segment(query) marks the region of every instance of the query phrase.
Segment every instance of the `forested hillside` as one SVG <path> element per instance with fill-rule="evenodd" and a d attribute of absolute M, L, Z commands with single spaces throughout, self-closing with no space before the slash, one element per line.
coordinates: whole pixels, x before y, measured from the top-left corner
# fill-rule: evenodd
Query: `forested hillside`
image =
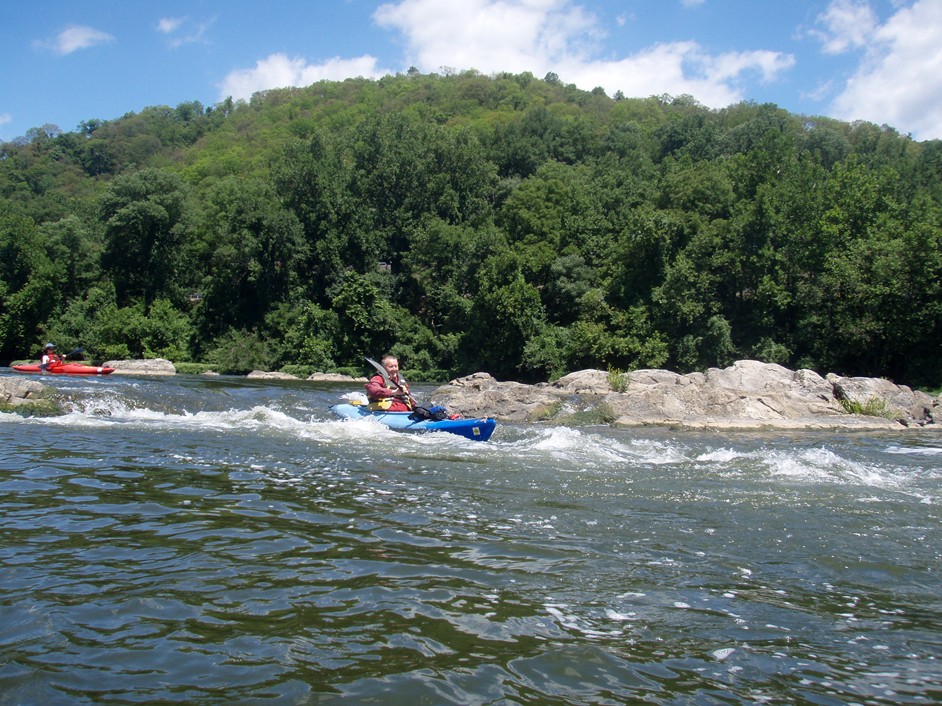
<path fill-rule="evenodd" d="M 483 370 L 503 379 L 542 380 L 583 368 L 665 368 L 686 372 L 749 358 L 847 375 L 885 376 L 901 383 L 937 387 L 942 375 L 942 141 L 916 142 L 888 127 L 789 114 L 773 105 L 746 103 L 711 111 L 687 96 L 632 99 L 579 90 L 552 75 L 423 75 L 411 70 L 407 75 L 324 83 L 257 94 L 250 102 L 151 108 L 113 121 L 89 120 L 70 133 L 48 125 L 0 148 L 0 360 L 36 357 L 44 339 L 100 359 L 154 356 L 209 364 L 228 372 L 295 366 L 321 371 L 362 365 L 363 355 L 398 354 L 405 370 L 437 378 Z"/>

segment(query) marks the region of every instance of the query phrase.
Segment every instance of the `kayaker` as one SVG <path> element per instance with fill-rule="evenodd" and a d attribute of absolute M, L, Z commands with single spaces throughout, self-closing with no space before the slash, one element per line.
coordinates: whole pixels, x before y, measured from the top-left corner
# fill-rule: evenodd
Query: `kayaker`
<path fill-rule="evenodd" d="M 382 360 L 382 365 L 386 372 L 385 376 L 378 373 L 371 378 L 365 386 L 369 402 L 368 409 L 373 410 L 400 411 L 411 411 L 413 407 L 413 401 L 406 380 L 399 374 L 399 366 L 397 358 L 391 355 L 386 355 Z"/>
<path fill-rule="evenodd" d="M 62 363 L 62 358 L 55 353 L 56 347 L 52 342 L 46 343 L 41 361 L 40 368 L 43 371 L 56 367 Z"/>

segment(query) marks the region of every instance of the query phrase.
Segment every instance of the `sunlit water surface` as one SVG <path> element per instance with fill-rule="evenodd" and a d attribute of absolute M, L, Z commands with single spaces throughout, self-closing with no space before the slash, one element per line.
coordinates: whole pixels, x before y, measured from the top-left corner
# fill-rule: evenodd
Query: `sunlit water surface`
<path fill-rule="evenodd" d="M 931 431 L 875 434 L 740 434 L 501 424 L 487 444 L 447 434 L 399 434 L 370 422 L 336 421 L 327 409 L 357 387 L 195 377 L 51 379 L 72 411 L 54 420 L 0 415 L 0 704 L 198 703 L 203 704 L 897 704 L 942 702 L 942 434 Z"/>

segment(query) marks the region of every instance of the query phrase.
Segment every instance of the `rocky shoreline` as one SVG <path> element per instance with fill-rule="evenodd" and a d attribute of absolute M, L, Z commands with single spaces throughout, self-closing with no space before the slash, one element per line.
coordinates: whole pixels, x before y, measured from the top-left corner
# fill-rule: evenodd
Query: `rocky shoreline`
<path fill-rule="evenodd" d="M 435 389 L 428 397 L 431 403 L 442 404 L 461 415 L 487 417 L 510 422 L 551 422 L 578 425 L 601 423 L 622 427 L 655 426 L 699 430 L 893 430 L 935 427 L 942 418 L 941 399 L 883 379 L 829 375 L 824 377 L 810 370 L 793 371 L 778 365 L 743 359 L 726 368 L 683 375 L 665 370 L 638 370 L 615 377 L 601 370 L 585 370 L 572 373 L 552 383 L 527 384 L 498 381 L 485 372 L 459 378 Z M 50 405 L 49 388 L 35 378 L 0 377 L 0 410 L 44 408 Z M 108 361 L 117 374 L 174 375 L 172 363 L 158 359 L 146 361 Z M 311 381 L 360 383 L 366 379 L 319 373 L 306 378 Z M 295 378 L 284 374 L 257 372 L 248 377 L 278 379 Z"/>
<path fill-rule="evenodd" d="M 831 374 L 824 377 L 810 370 L 793 371 L 777 365 L 743 359 L 728 367 L 683 375 L 664 370 L 641 370 L 625 373 L 614 391 L 609 374 L 598 370 L 585 370 L 571 373 L 554 382 L 529 385 L 512 382 L 499 382 L 485 372 L 463 377 L 436 389 L 432 396 L 434 401 L 466 416 L 489 416 L 512 422 L 553 421 L 560 423 L 606 423 L 621 427 L 658 426 L 687 429 L 742 430 L 895 430 L 933 427 L 942 416 L 939 398 L 878 378 L 843 377 Z M 869 414 L 853 414 L 847 409 L 867 409 Z"/>

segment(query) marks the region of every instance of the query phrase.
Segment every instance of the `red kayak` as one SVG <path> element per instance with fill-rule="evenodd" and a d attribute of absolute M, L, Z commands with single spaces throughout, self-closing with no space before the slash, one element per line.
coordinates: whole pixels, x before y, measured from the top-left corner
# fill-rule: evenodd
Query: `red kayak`
<path fill-rule="evenodd" d="M 42 373 L 55 374 L 78 375 L 106 375 L 112 373 L 116 369 L 109 367 L 99 367 L 86 365 L 75 363 L 65 363 L 52 367 L 42 371 L 39 364 L 17 365 L 12 366 L 12 369 L 18 372 L 29 373 Z"/>

